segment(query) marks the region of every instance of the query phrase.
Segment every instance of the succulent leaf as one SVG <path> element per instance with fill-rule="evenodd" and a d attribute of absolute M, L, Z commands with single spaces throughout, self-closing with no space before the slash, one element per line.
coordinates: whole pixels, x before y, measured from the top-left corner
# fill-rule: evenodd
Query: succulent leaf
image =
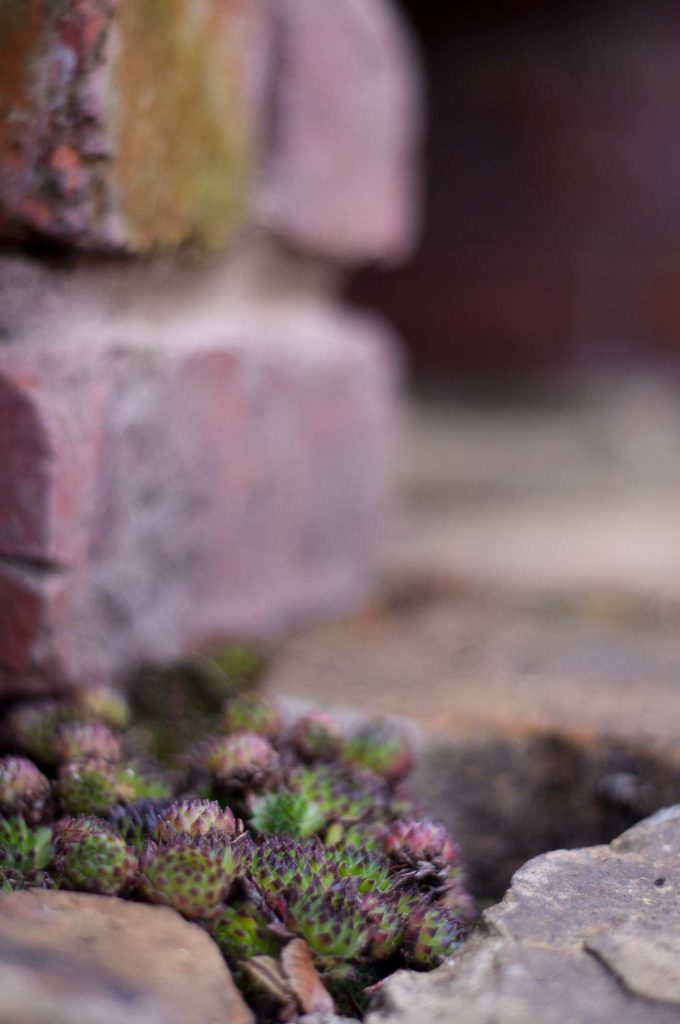
<path fill-rule="evenodd" d="M 277 956 L 280 946 L 280 942 L 268 926 L 268 921 L 253 904 L 241 902 L 223 908 L 211 924 L 211 933 L 223 953 L 234 965 L 240 961 L 259 955 Z"/>
<path fill-rule="evenodd" d="M 426 970 L 433 969 L 455 954 L 466 938 L 466 929 L 458 917 L 445 908 L 435 904 L 429 905 L 421 905 L 413 911 L 406 925 L 406 944 L 409 962 L 415 967 Z"/>
<path fill-rule="evenodd" d="M 18 817 L 0 818 L 0 866 L 4 869 L 13 869 L 28 876 L 47 867 L 52 859 L 52 829 L 47 827 L 30 828 L 24 818 Z"/>
<path fill-rule="evenodd" d="M 304 837 L 312 835 L 321 829 L 326 821 L 324 815 L 319 807 L 302 794 L 293 793 L 288 790 L 277 790 L 253 801 L 253 811 L 250 822 L 254 829 L 260 833 L 275 834 L 297 837 Z"/>
<path fill-rule="evenodd" d="M 308 894 L 290 894 L 286 899 L 285 924 L 293 933 L 306 941 L 315 957 L 324 969 L 329 969 L 338 963 L 357 959 L 369 944 L 371 936 L 371 925 L 364 913 L 355 888 L 343 883 L 338 883 L 322 895 Z"/>

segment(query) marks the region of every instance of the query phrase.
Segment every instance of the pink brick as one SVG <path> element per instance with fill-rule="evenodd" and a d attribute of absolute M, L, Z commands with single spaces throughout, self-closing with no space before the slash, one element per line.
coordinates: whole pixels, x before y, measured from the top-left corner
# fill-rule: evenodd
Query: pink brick
<path fill-rule="evenodd" d="M 324 306 L 310 297 L 293 298 L 268 320 L 255 300 L 248 311 L 190 303 L 166 310 L 177 281 L 160 294 L 168 321 L 153 305 L 135 305 L 132 267 L 122 285 L 129 302 L 89 306 L 68 281 L 43 281 L 44 308 L 13 327 L 13 340 L 0 346 L 0 465 L 9 467 L 10 482 L 0 490 L 0 693 L 62 681 L 80 683 L 122 673 L 141 660 L 172 658 L 229 635 L 276 630 L 301 616 L 341 610 L 366 590 L 389 506 L 388 483 L 395 395 L 395 372 L 390 336 L 372 320 Z"/>
<path fill-rule="evenodd" d="M 269 134 L 266 138 L 260 216 L 264 223 L 297 245 L 348 262 L 372 260 L 398 261 L 411 249 L 417 228 L 420 132 L 422 117 L 418 69 L 410 40 L 393 4 L 385 0 L 279 0 L 271 6 L 271 89 L 273 95 Z"/>

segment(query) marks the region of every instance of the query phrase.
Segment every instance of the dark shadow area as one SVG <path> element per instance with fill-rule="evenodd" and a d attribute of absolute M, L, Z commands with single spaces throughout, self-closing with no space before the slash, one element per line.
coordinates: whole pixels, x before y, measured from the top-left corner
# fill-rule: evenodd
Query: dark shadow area
<path fill-rule="evenodd" d="M 605 844 L 662 807 L 677 803 L 680 798 L 680 762 L 667 750 L 600 737 L 595 740 L 548 733 L 514 739 L 502 737 L 433 749 L 420 770 L 419 789 L 428 793 L 464 850 L 470 889 L 481 902 L 500 900 L 506 891 L 513 873 L 532 857 L 551 850 Z"/>

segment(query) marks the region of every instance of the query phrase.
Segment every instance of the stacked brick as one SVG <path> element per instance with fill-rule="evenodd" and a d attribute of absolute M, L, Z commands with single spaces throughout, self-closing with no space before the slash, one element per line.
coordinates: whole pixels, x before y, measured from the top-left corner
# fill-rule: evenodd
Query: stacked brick
<path fill-rule="evenodd" d="M 278 629 L 301 616 L 340 610 L 365 592 L 389 507 L 389 466 L 394 427 L 398 357 L 387 327 L 343 305 L 335 296 L 347 269 L 365 261 L 396 261 L 409 250 L 415 227 L 419 111 L 417 79 L 407 35 L 386 0 L 87 0 L 7 0 L 0 13 L 0 693 L 47 689 L 124 675 L 142 661 L 169 659 L 233 635 Z"/>

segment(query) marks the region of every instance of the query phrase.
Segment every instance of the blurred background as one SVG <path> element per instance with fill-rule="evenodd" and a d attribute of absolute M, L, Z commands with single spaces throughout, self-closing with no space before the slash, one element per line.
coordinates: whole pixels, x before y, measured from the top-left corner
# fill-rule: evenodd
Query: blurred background
<path fill-rule="evenodd" d="M 429 117 L 426 165 L 426 211 L 420 250 L 405 268 L 362 272 L 351 287 L 355 300 L 383 311 L 401 329 L 408 350 L 409 378 L 417 398 L 406 434 L 403 481 L 411 530 L 398 536 L 396 556 L 437 566 L 445 565 L 463 577 L 560 589 L 571 585 L 622 588 L 656 597 L 677 589 L 680 553 L 674 524 L 678 507 L 680 420 L 676 377 L 680 335 L 680 8 L 671 2 L 540 3 L 524 0 L 503 3 L 447 4 L 400 0 L 421 47 Z"/>
<path fill-rule="evenodd" d="M 673 2 L 571 2 L 523 0 L 454 4 L 400 0 L 421 45 L 430 114 L 427 166 L 427 214 L 421 249 L 413 263 L 396 273 L 368 272 L 355 281 L 355 296 L 382 309 L 404 330 L 417 380 L 460 385 L 461 378 L 514 378 L 530 370 L 570 370 L 664 360 L 675 363 L 680 340 L 680 133 L 680 9 Z"/>

